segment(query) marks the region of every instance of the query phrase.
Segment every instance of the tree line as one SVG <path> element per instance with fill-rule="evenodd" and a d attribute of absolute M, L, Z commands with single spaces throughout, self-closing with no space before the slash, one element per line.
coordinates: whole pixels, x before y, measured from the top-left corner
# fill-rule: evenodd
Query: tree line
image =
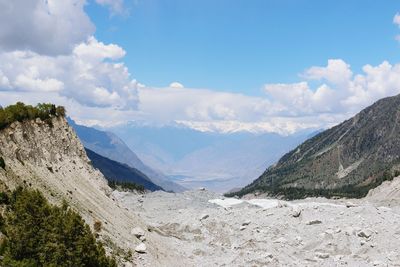
<path fill-rule="evenodd" d="M 51 118 L 56 117 L 65 117 L 66 112 L 64 106 L 57 106 L 53 104 L 49 103 L 40 103 L 35 106 L 30 105 L 26 105 L 21 102 L 17 102 L 16 104 L 8 106 L 4 108 L 0 106 L 0 130 L 5 128 L 14 122 L 18 121 L 21 122 L 27 120 L 32 120 L 38 118 L 44 121 L 50 122 Z"/>

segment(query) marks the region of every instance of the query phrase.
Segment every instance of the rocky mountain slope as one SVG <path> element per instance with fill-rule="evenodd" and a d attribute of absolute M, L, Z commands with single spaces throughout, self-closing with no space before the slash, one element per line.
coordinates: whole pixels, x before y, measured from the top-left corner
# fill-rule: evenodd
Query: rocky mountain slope
<path fill-rule="evenodd" d="M 83 147 L 73 130 L 63 117 L 51 119 L 50 123 L 39 119 L 21 122 L 15 122 L 0 131 L 0 157 L 5 161 L 0 170 L 0 183 L 3 189 L 7 188 L 12 189 L 18 186 L 23 185 L 39 189 L 52 203 L 59 203 L 66 200 L 71 207 L 79 212 L 87 223 L 91 226 L 96 222 L 100 222 L 101 226 L 100 238 L 111 252 L 116 254 L 130 266 L 138 261 L 138 257 L 143 258 L 153 266 L 167 266 L 173 262 L 174 252 L 169 251 L 168 246 L 163 244 L 156 233 L 145 232 L 146 237 L 147 253 L 142 256 L 135 252 L 135 248 L 142 243 L 132 230 L 136 227 L 147 229 L 145 225 L 137 216 L 123 208 L 117 200 L 111 196 L 112 190 L 108 187 L 107 182 L 103 175 L 92 167 Z"/>
<path fill-rule="evenodd" d="M 236 194 L 241 195 L 259 191 L 275 195 L 283 195 L 289 198 L 299 198 L 312 195 L 358 197 L 366 195 L 370 189 L 393 177 L 400 169 L 400 95 L 379 100 L 371 106 L 363 110 L 352 118 L 340 124 L 313 137 L 282 157 L 276 164 L 269 168 L 255 181 Z"/>
<path fill-rule="evenodd" d="M 181 192 L 186 189 L 182 186 L 173 182 L 167 177 L 160 172 L 153 169 L 144 164 L 138 157 L 119 137 L 112 133 L 98 130 L 94 128 L 84 126 L 76 124 L 72 119 L 68 119 L 69 124 L 73 127 L 85 147 L 102 156 L 127 165 L 138 170 L 146 175 L 154 183 L 168 191 Z"/>
<path fill-rule="evenodd" d="M 128 182 L 136 184 L 141 185 L 146 189 L 151 191 L 162 190 L 162 188 L 155 184 L 145 175 L 136 169 L 132 168 L 127 165 L 111 160 L 105 157 L 99 155 L 89 149 L 85 149 L 88 157 L 91 161 L 94 168 L 98 169 L 109 181 Z"/>

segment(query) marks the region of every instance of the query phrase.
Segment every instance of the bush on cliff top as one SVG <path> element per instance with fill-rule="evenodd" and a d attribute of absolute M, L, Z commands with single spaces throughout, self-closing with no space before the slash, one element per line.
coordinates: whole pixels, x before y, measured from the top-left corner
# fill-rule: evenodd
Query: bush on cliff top
<path fill-rule="evenodd" d="M 61 106 L 55 106 L 54 104 L 44 103 L 35 106 L 27 105 L 18 101 L 16 104 L 8 106 L 4 108 L 0 107 L 0 130 L 5 128 L 15 121 L 19 121 L 21 122 L 25 120 L 30 120 L 34 119 L 39 118 L 44 121 L 46 121 L 54 117 L 65 117 L 65 108 Z"/>

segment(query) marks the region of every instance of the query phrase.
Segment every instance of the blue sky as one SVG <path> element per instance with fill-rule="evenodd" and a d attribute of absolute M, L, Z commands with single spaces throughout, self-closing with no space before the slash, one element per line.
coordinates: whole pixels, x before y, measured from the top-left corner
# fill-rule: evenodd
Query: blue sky
<path fill-rule="evenodd" d="M 179 81 L 187 87 L 198 88 L 205 88 L 256 95 L 262 94 L 262 86 L 266 83 L 287 83 L 299 81 L 298 74 L 311 66 L 325 65 L 327 60 L 333 58 L 341 58 L 351 65 L 354 72 L 360 72 L 363 65 L 368 64 L 376 65 L 385 60 L 399 62 L 400 46 L 394 39 L 398 31 L 397 27 L 392 23 L 394 14 L 400 9 L 399 1 L 351 0 L 328 1 L 312 0 L 250 0 L 212 0 L 198 1 L 176 0 L 172 1 L 160 0 L 139 0 L 134 2 L 125 1 L 125 6 L 129 11 L 129 15 L 110 15 L 107 9 L 92 2 L 85 8 L 96 27 L 95 37 L 106 43 L 117 43 L 128 52 L 124 61 L 136 79 L 149 86 L 163 87 L 174 81 Z"/>

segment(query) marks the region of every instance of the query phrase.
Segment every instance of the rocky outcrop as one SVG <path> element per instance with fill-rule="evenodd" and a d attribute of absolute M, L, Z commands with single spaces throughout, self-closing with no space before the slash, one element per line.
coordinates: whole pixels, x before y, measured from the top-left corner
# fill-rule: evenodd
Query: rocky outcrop
<path fill-rule="evenodd" d="M 34 121 L 16 122 L 0 132 L 0 157 L 4 159 L 5 168 L 0 168 L 0 180 L 2 187 L 12 189 L 18 186 L 23 185 L 38 189 L 53 203 L 59 203 L 65 199 L 72 208 L 78 211 L 89 225 L 93 226 L 94 222 L 101 221 L 102 229 L 99 235 L 109 250 L 122 256 L 129 255 L 142 242 L 130 231 L 135 227 L 146 228 L 139 218 L 121 206 L 119 202 L 111 196 L 112 190 L 108 187 L 106 179 L 100 172 L 92 167 L 83 147 L 72 128 L 68 125 L 65 118 L 52 118 L 50 123 L 38 119 Z M 171 254 L 164 251 L 165 247 L 161 245 L 156 236 L 149 234 L 147 239 L 146 260 L 153 266 L 160 266 L 167 262 Z"/>

